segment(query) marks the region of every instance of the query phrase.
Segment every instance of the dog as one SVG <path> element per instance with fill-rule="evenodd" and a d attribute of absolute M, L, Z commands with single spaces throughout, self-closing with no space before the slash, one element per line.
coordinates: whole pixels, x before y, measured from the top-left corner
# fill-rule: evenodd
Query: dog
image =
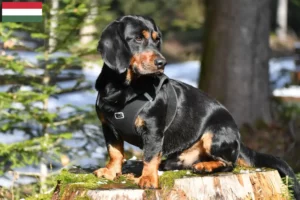
<path fill-rule="evenodd" d="M 138 185 L 142 188 L 159 188 L 158 168 L 169 170 L 180 169 L 191 169 L 196 173 L 210 173 L 226 171 L 231 171 L 236 165 L 273 168 L 278 170 L 281 176 L 290 176 L 294 181 L 293 189 L 296 199 L 300 199 L 300 187 L 293 171 L 285 162 L 276 157 L 256 152 L 248 148 L 241 142 L 239 130 L 232 116 L 224 106 L 198 89 L 179 81 L 170 79 L 163 74 L 166 61 L 160 50 L 162 42 L 162 33 L 151 18 L 140 16 L 129 15 L 121 17 L 107 26 L 104 30 L 99 41 L 97 49 L 101 54 L 104 64 L 95 86 L 98 92 L 98 97 L 96 103 L 96 112 L 101 122 L 110 160 L 106 166 L 95 171 L 94 174 L 98 177 L 105 177 L 109 179 L 114 179 L 116 175 L 121 174 L 124 152 L 123 145 L 125 141 L 142 148 L 144 152 L 142 173 L 138 180 Z M 166 158 L 162 162 L 162 157 Z"/>

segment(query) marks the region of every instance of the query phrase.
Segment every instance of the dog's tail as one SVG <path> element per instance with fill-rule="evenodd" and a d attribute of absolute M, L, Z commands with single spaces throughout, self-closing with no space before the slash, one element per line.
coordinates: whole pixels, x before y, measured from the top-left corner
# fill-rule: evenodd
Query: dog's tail
<path fill-rule="evenodd" d="M 293 193 L 296 200 L 300 200 L 300 186 L 298 181 L 291 167 L 284 161 L 277 157 L 257 152 L 247 147 L 243 144 L 241 144 L 241 146 L 239 158 L 241 159 L 252 166 L 259 167 L 263 167 L 276 169 L 279 173 L 281 177 L 285 177 L 286 176 L 290 177 L 293 181 L 292 187 L 294 192 Z"/>

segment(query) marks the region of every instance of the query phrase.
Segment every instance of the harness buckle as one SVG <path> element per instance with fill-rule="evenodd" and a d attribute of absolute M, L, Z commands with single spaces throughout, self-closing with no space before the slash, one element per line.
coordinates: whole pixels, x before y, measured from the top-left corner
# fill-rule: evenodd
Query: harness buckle
<path fill-rule="evenodd" d="M 114 115 L 115 119 L 124 119 L 125 117 L 123 112 L 118 112 L 114 113 Z"/>

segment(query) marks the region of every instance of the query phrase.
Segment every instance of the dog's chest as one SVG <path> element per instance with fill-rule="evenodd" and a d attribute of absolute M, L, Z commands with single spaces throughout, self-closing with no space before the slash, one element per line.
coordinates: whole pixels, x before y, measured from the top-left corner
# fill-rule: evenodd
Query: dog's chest
<path fill-rule="evenodd" d="M 128 104 L 126 104 L 124 108 L 121 109 L 116 112 L 109 112 L 101 111 L 105 118 L 116 131 L 117 129 L 118 136 L 122 136 L 123 140 L 133 145 L 143 148 L 143 143 L 141 135 L 137 132 L 135 122 L 138 115 L 147 104 L 149 101 L 146 97 L 142 96 L 140 96 L 133 101 Z"/>

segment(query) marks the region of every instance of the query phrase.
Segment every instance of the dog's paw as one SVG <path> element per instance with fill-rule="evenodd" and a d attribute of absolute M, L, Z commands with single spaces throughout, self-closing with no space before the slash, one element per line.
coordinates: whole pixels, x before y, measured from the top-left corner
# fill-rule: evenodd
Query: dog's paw
<path fill-rule="evenodd" d="M 193 172 L 196 173 L 211 173 L 213 169 L 210 167 L 202 163 L 196 163 L 198 164 L 194 164 L 192 167 Z"/>
<path fill-rule="evenodd" d="M 201 162 L 197 163 L 192 166 L 193 172 L 198 173 L 210 173 L 214 172 L 214 171 L 219 169 L 225 167 L 225 163 L 218 161 L 211 161 L 209 162 Z"/>
<path fill-rule="evenodd" d="M 114 170 L 110 169 L 109 170 L 106 166 L 105 168 L 99 168 L 99 169 L 94 171 L 93 173 L 99 178 L 103 178 L 103 177 L 107 179 L 112 180 L 117 176 L 117 174 Z"/>
<path fill-rule="evenodd" d="M 141 176 L 138 181 L 138 184 L 140 188 L 147 189 L 152 189 L 157 188 L 159 187 L 158 178 L 159 177 L 151 176 Z"/>

